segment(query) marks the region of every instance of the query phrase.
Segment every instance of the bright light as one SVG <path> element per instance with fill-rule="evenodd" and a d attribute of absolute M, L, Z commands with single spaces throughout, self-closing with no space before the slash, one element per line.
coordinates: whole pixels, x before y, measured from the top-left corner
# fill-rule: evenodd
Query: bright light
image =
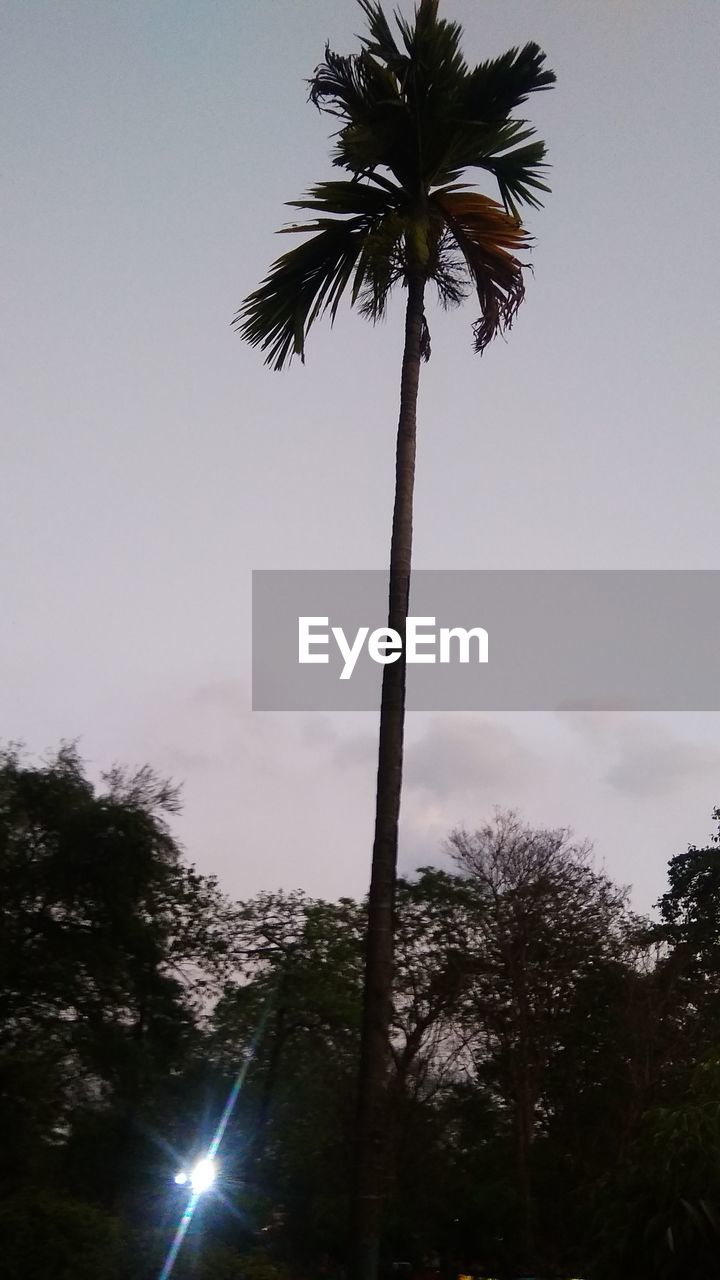
<path fill-rule="evenodd" d="M 185 1170 L 180 1170 L 175 1176 L 174 1180 L 177 1185 L 182 1186 L 186 1184 L 188 1180 L 188 1176 Z"/>
<path fill-rule="evenodd" d="M 216 1172 L 214 1163 L 211 1158 L 206 1157 L 199 1160 L 194 1166 L 191 1172 L 190 1178 L 192 1189 L 195 1194 L 201 1194 L 211 1187 L 215 1179 Z"/>

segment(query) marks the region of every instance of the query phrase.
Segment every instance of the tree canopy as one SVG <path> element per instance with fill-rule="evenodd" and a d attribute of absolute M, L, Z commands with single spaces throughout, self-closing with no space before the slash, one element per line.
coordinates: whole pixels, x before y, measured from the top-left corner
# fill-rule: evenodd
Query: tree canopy
<path fill-rule="evenodd" d="M 537 207 L 548 188 L 543 178 L 545 147 L 525 118 L 516 114 L 532 94 L 551 88 L 556 79 L 538 45 L 532 42 L 471 67 L 463 57 L 461 25 L 438 16 L 438 0 L 421 0 L 413 24 L 396 14 L 397 36 L 380 5 L 371 0 L 359 0 L 368 26 L 358 55 L 338 55 L 328 47 L 310 82 L 310 101 L 339 122 L 331 160 L 348 176 L 319 183 L 289 206 L 312 215 L 306 222 L 287 225 L 283 231 L 310 237 L 275 261 L 265 281 L 243 303 L 235 319 L 244 338 L 267 352 L 266 362 L 278 370 L 296 355 L 304 359 L 306 332 L 325 311 L 333 321 L 344 295 L 373 323 L 384 316 L 392 291 L 415 270 L 434 285 L 442 306 L 455 306 L 474 291 L 481 309 L 474 327 L 475 350 L 482 352 L 498 331 L 509 328 L 525 293 L 520 255 L 531 240 L 518 217 L 522 205 Z M 466 175 L 488 174 L 499 191 L 502 204 L 471 187 Z M 427 328 L 423 350 L 429 355 Z"/>
<path fill-rule="evenodd" d="M 344 1251 L 362 978 L 363 903 L 272 891 L 235 904 L 189 864 L 171 832 L 177 794 L 147 769 L 92 782 L 76 750 L 67 747 L 40 765 L 9 749 L 0 760 L 0 1117 L 4 1139 L 0 1162 L 0 1247 L 8 1280 L 94 1276 L 128 1280 L 140 1265 L 160 1268 L 185 1201 L 172 1179 L 179 1165 L 206 1147 L 241 1066 L 247 1073 L 221 1147 L 219 1191 L 199 1210 L 174 1274 L 266 1280 L 337 1274 Z M 717 842 L 677 854 L 655 923 L 630 912 L 624 890 L 595 868 L 590 850 L 564 830 L 533 829 L 515 814 L 499 812 L 474 831 L 453 831 L 440 863 L 398 882 L 389 1183 L 383 1254 L 386 1265 L 438 1255 L 448 1274 L 585 1276 L 590 1280 L 708 1278 L 717 1255 L 720 1196 L 717 1155 L 720 1084 L 717 1068 Z"/>

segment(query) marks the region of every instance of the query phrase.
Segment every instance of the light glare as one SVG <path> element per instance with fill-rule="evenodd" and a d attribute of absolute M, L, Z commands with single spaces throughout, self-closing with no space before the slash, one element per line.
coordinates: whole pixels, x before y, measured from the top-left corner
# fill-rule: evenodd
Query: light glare
<path fill-rule="evenodd" d="M 210 1188 L 214 1181 L 215 1177 L 215 1168 L 214 1163 L 210 1158 L 206 1157 L 199 1160 L 192 1169 L 190 1179 L 193 1192 L 197 1195 L 202 1193 Z"/>
<path fill-rule="evenodd" d="M 174 1180 L 176 1185 L 182 1186 L 186 1184 L 188 1180 L 188 1176 L 185 1170 L 180 1170 L 175 1176 Z"/>

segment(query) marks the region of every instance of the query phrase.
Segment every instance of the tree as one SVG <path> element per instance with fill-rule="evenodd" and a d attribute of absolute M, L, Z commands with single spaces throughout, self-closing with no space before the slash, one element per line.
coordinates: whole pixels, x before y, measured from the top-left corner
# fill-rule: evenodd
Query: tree
<path fill-rule="evenodd" d="M 650 1108 L 643 1116 L 625 1164 L 608 1179 L 599 1199 L 602 1216 L 596 1244 L 599 1259 L 592 1271 L 593 1280 L 704 1280 L 716 1274 L 720 1234 L 720 1177 L 717 1152 L 720 1145 L 720 1083 L 716 1048 L 707 1061 L 693 1073 L 686 1098 L 673 1106 Z"/>
<path fill-rule="evenodd" d="M 535 1137 L 541 1126 L 547 1130 L 552 1109 L 547 1089 L 552 1075 L 567 1052 L 580 1078 L 581 1059 L 577 1011 L 590 1005 L 596 1018 L 606 992 L 617 996 L 616 973 L 622 969 L 628 932 L 634 921 L 625 911 L 626 894 L 589 865 L 590 846 L 574 843 L 568 830 L 532 829 L 513 812 L 497 811 L 495 818 L 473 833 L 457 829 L 450 838 L 449 851 L 466 879 L 468 901 L 465 947 L 473 974 L 467 1001 L 475 1074 L 509 1108 L 514 1136 L 517 1185 L 521 1210 L 520 1238 L 526 1259 L 538 1252 L 534 1229 L 534 1194 L 531 1157 Z"/>
<path fill-rule="evenodd" d="M 706 1061 L 709 1046 L 720 1045 L 720 834 L 716 833 L 706 847 L 689 846 L 687 851 L 671 858 L 668 868 L 668 888 L 657 904 L 661 919 L 651 932 L 650 939 L 659 949 L 653 984 L 656 1023 L 653 1036 L 652 1090 L 648 1092 L 647 1106 L 674 1106 L 684 1104 L 695 1073 Z M 720 809 L 715 809 L 712 816 L 715 822 L 720 822 Z"/>
<path fill-rule="evenodd" d="M 718 1017 L 718 1000 L 720 996 L 720 834 L 715 834 L 706 848 L 690 846 L 686 852 L 671 859 L 668 870 L 669 887 L 658 903 L 662 921 L 657 933 L 669 948 L 664 967 L 669 971 L 679 994 L 692 1009 L 702 1042 L 711 1027 L 716 1036 L 720 1036 L 720 1021 Z M 714 821 L 720 821 L 720 808 L 713 812 Z"/>
<path fill-rule="evenodd" d="M 178 807 L 175 791 L 146 768 L 132 775 L 114 769 L 96 789 L 74 748 L 65 747 L 45 763 L 33 766 L 16 749 L 0 753 L 0 1118 L 5 1138 L 0 1166 L 0 1182 L 11 1186 L 41 1175 L 44 1167 L 64 1168 L 65 1186 L 114 1208 L 139 1143 L 148 1146 L 137 1123 L 168 1097 L 199 1049 L 202 1008 L 223 964 L 227 907 L 214 882 L 183 863 L 166 819 Z M 140 1190 L 137 1175 L 127 1182 Z"/>
<path fill-rule="evenodd" d="M 720 1234 L 720 1180 L 717 1157 L 720 1140 L 720 1077 L 717 1071 L 720 1040 L 720 836 L 716 833 L 707 847 L 692 846 L 669 861 L 667 890 L 658 903 L 660 921 L 648 934 L 658 947 L 657 962 L 646 983 L 652 1021 L 643 1028 L 646 1047 L 636 1045 L 632 1067 L 646 1078 L 620 1178 L 607 1178 L 600 1199 L 598 1280 L 607 1276 L 693 1280 L 716 1273 Z M 720 822 L 720 810 L 714 810 L 713 819 Z"/>
<path fill-rule="evenodd" d="M 5 1280 L 47 1280 L 51 1276 L 61 1280 L 127 1280 L 128 1273 L 123 1265 L 120 1224 L 94 1207 L 76 1202 L 54 1192 L 26 1193 L 2 1201 L 0 1205 L 0 1246 Z"/>
<path fill-rule="evenodd" d="M 468 932 L 468 894 L 461 878 L 430 867 L 420 868 L 415 880 L 399 879 L 397 889 L 396 949 L 392 1051 L 396 1074 L 394 1083 L 418 1098 L 429 1098 L 438 1094 L 453 1074 L 465 1047 L 465 1039 L 459 1027 L 459 1014 L 472 974 L 467 948 Z"/>
<path fill-rule="evenodd" d="M 551 87 L 555 78 L 536 43 L 469 68 L 461 52 L 461 26 L 438 17 L 438 0 L 420 0 L 413 24 L 398 16 L 398 41 L 381 7 L 372 0 L 359 0 L 369 26 L 360 53 L 344 57 L 329 50 L 310 81 L 310 101 L 340 121 L 333 161 L 350 178 L 320 183 L 292 206 L 312 213 L 315 219 L 286 230 L 313 234 L 277 260 L 261 286 L 247 297 L 235 318 L 243 338 L 267 351 L 266 361 L 277 370 L 304 351 L 306 332 L 322 312 L 335 316 L 342 296 L 349 290 L 352 304 L 374 323 L 384 315 L 395 284 L 407 289 L 390 559 L 388 624 L 404 642 L 399 661 L 384 666 L 381 701 L 375 824 L 368 915 L 357 1139 L 357 1174 L 352 1253 L 357 1280 L 370 1280 L 376 1274 L 381 1215 L 384 1115 L 392 1010 L 393 920 L 402 773 L 406 677 L 404 645 L 410 586 L 417 402 L 421 361 L 431 353 L 424 295 L 432 282 L 443 306 L 456 305 L 474 288 L 481 308 L 474 329 L 475 351 L 482 352 L 496 334 L 510 327 L 524 296 L 523 267 L 517 255 L 530 241 L 518 218 L 519 205 L 539 206 L 545 148 L 525 121 L 514 114 L 532 93 Z M 497 182 L 503 205 L 460 182 L 467 169 L 488 172 Z"/>
<path fill-rule="evenodd" d="M 249 1194 L 266 1243 L 288 1252 L 297 1266 L 304 1260 L 316 1264 L 323 1252 L 342 1253 L 342 1224 L 347 1215 L 348 1159 L 360 1010 L 362 908 L 350 899 L 331 903 L 311 899 L 302 893 L 262 893 L 236 907 L 233 952 L 235 970 L 215 1008 L 212 1021 L 212 1055 L 232 1079 L 239 1059 L 249 1058 L 249 1070 L 228 1135 L 227 1147 L 243 1149 L 244 1214 Z"/>

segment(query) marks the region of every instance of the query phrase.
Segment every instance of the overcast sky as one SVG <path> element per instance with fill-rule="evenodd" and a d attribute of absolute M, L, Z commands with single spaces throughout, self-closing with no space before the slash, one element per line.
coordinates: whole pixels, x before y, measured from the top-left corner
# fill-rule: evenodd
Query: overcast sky
<path fill-rule="evenodd" d="M 349 314 L 310 335 L 307 364 L 276 375 L 229 329 L 233 313 L 286 243 L 272 234 L 291 214 L 282 205 L 328 174 L 328 121 L 306 103 L 306 82 L 328 39 L 339 52 L 353 51 L 363 16 L 351 0 L 11 0 L 2 7 L 0 85 L 3 276 L 3 424 L 0 442 L 0 735 L 39 752 L 76 737 L 94 773 L 117 761 L 152 764 L 184 783 L 185 812 L 176 829 L 191 858 L 238 896 L 282 886 L 332 896 L 366 889 L 372 829 L 376 723 L 373 717 L 252 715 L 249 708 L 250 573 L 253 568 L 381 568 L 387 562 L 403 302 L 379 330 Z M 444 13 L 464 23 L 466 57 L 477 61 L 534 38 L 545 48 L 559 85 L 529 105 L 553 164 L 547 207 L 527 220 L 537 239 L 528 296 L 511 336 L 478 359 L 471 350 L 472 303 L 451 316 L 430 313 L 434 355 L 422 374 L 416 507 L 416 565 L 425 568 L 719 568 L 720 392 L 717 355 L 720 261 L 713 231 L 720 195 L 717 77 L 718 0 L 444 0 Z M 571 824 L 644 909 L 662 892 L 667 858 L 711 834 L 711 809 L 720 802 L 720 716 L 572 714 L 411 717 L 401 849 L 403 870 L 437 859 L 449 827 L 480 823 L 496 804 L 518 806 L 532 823 Z"/>

